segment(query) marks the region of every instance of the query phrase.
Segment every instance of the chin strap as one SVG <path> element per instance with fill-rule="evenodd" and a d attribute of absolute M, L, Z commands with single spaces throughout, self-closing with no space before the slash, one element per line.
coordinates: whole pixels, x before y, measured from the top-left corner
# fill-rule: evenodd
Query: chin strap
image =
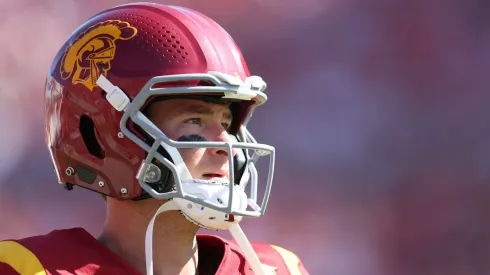
<path fill-rule="evenodd" d="M 233 237 L 234 238 L 244 254 L 246 259 L 249 263 L 251 265 L 252 269 L 256 275 L 266 275 L 261 264 L 260 260 L 256 254 L 246 236 L 241 228 L 238 224 L 234 224 L 228 229 Z"/>
<path fill-rule="evenodd" d="M 155 219 L 160 213 L 171 210 L 179 210 L 176 204 L 172 201 L 169 201 L 161 205 L 152 218 L 147 228 L 145 238 L 145 247 L 146 269 L 146 274 L 149 275 L 153 275 L 153 246 L 152 248 L 153 240 L 153 231 Z"/>
<path fill-rule="evenodd" d="M 228 229 L 233 237 L 234 238 L 244 254 L 246 259 L 249 263 L 251 265 L 252 269 L 256 275 L 266 275 L 263 269 L 260 261 L 258 257 L 252 247 L 246 236 L 238 224 L 234 224 Z M 173 200 L 163 203 L 156 212 L 152 218 L 147 228 L 145 238 L 145 247 L 146 269 L 146 275 L 153 275 L 153 233 L 154 223 L 157 216 L 161 213 L 171 210 L 180 210 Z"/>

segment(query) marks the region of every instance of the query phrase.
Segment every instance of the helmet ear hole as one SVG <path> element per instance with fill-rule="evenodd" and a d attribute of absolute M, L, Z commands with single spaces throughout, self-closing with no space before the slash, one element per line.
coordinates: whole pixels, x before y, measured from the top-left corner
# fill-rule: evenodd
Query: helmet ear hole
<path fill-rule="evenodd" d="M 105 157 L 105 152 L 101 147 L 96 137 L 95 126 L 93 120 L 87 116 L 83 115 L 80 118 L 80 124 L 79 129 L 85 145 L 89 153 L 97 158 L 102 159 Z"/>

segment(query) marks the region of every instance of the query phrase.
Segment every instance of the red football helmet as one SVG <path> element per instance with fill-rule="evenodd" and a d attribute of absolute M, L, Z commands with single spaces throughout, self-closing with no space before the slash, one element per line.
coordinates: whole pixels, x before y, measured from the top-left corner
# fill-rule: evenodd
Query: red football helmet
<path fill-rule="evenodd" d="M 269 196 L 274 164 L 274 147 L 257 143 L 246 127 L 253 110 L 268 99 L 264 93 L 267 84 L 259 77 L 250 75 L 240 50 L 227 32 L 215 22 L 201 13 L 185 8 L 152 3 L 134 3 L 105 10 L 92 17 L 76 29 L 57 54 L 52 64 L 46 84 L 45 107 L 46 140 L 59 181 L 69 189 L 76 185 L 122 200 L 151 198 L 177 200 L 183 208 L 190 208 L 190 201 L 198 213 L 184 212 L 190 220 L 204 227 L 216 229 L 228 228 L 221 223 L 231 221 L 238 216 L 263 216 Z M 152 101 L 173 97 L 187 97 L 210 101 L 229 102 L 234 118 L 230 133 L 236 140 L 232 142 L 175 141 L 170 139 L 145 116 L 145 111 Z M 230 183 L 204 181 L 191 178 L 177 148 L 220 148 L 229 151 Z M 260 205 L 256 203 L 258 178 L 255 164 L 258 158 L 265 155 L 270 156 L 269 173 L 263 201 Z M 218 212 L 206 213 L 207 222 L 203 222 L 202 213 L 209 210 L 218 211 L 223 217 L 210 217 Z M 244 191 L 248 181 L 251 187 L 249 196 Z M 241 152 L 234 157 L 230 153 L 232 149 Z"/>

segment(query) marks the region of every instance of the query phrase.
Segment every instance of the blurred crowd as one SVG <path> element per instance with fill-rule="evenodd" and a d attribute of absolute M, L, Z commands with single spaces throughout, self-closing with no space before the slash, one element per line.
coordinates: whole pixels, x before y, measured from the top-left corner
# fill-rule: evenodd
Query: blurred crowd
<path fill-rule="evenodd" d="M 244 230 L 251 240 L 278 244 L 297 253 L 312 274 L 359 275 L 490 275 L 490 221 L 486 212 L 490 207 L 490 2 L 481 0 L 301 0 L 169 0 L 161 3 L 185 6 L 199 10 L 214 19 L 230 32 L 242 49 L 253 74 L 261 75 L 268 83 L 269 102 L 257 110 L 250 124 L 251 131 L 259 142 L 275 145 L 277 152 L 275 180 L 268 209 L 264 218 L 243 221 Z M 0 0 L 0 113 L 3 127 L 0 138 L 0 239 L 16 238 L 45 233 L 57 228 L 84 227 L 95 236 L 99 233 L 104 219 L 104 203 L 98 195 L 80 189 L 68 192 L 57 184 L 44 140 L 43 123 L 44 81 L 54 55 L 76 27 L 94 13 L 106 8 L 129 2 L 114 0 Z"/>

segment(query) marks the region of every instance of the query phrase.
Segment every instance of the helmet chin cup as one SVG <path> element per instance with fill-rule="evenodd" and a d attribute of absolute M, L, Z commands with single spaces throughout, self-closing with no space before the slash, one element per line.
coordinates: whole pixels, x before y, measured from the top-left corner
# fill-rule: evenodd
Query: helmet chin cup
<path fill-rule="evenodd" d="M 200 180 L 199 182 L 186 182 L 182 184 L 182 186 L 186 193 L 197 197 L 210 204 L 217 204 L 225 207 L 229 205 L 231 197 L 231 206 L 232 212 L 239 211 L 245 211 L 248 205 L 248 200 L 246 194 L 241 187 L 237 185 L 233 187 L 232 192 L 230 197 L 230 189 L 228 184 L 224 185 L 219 185 L 205 182 Z M 181 198 L 174 198 L 173 200 L 183 215 L 191 222 L 203 228 L 214 230 L 227 230 L 233 225 L 238 223 L 242 220 L 242 216 L 236 215 L 204 206 L 198 203 Z"/>

